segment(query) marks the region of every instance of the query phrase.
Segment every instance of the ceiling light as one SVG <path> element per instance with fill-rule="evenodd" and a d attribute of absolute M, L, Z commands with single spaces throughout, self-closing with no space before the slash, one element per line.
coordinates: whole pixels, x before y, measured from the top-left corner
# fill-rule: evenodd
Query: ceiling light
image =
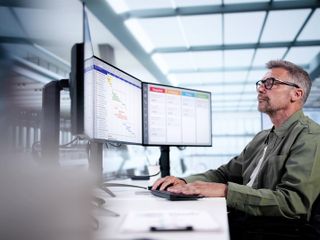
<path fill-rule="evenodd" d="M 150 53 L 154 48 L 154 47 L 149 38 L 139 23 L 137 19 L 130 19 L 126 21 L 125 20 L 125 25 L 137 40 L 147 53 Z"/>

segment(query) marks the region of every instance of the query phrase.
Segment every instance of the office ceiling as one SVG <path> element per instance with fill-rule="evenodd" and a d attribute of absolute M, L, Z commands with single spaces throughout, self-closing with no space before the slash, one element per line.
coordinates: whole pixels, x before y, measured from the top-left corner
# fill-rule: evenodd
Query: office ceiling
<path fill-rule="evenodd" d="M 314 1 L 223 0 L 167 0 L 159 1 L 137 0 L 107 0 L 108 4 L 117 15 L 109 14 L 108 5 L 98 9 L 93 2 L 88 1 L 88 6 L 91 10 L 116 35 L 120 36 L 125 45 L 141 50 L 132 41 L 131 37 L 124 36 L 127 30 L 144 50 L 142 56 L 155 64 L 160 71 L 157 78 L 178 86 L 194 88 L 212 91 L 213 95 L 213 111 L 250 111 L 256 109 L 256 101 L 255 82 L 261 78 L 265 72 L 265 63 L 272 59 L 286 59 L 302 66 L 311 73 L 313 79 L 319 78 L 320 42 L 320 1 Z M 315 81 L 312 94 L 308 103 L 308 107 L 319 107 L 319 79 Z M 103 18 L 103 12 L 108 12 L 107 17 Z M 113 24 L 120 21 L 122 24 Z M 122 25 L 125 30 L 119 28 Z M 103 1 L 98 1 L 100 5 Z M 117 25 L 113 29 L 112 25 Z"/>
<path fill-rule="evenodd" d="M 312 92 L 307 103 L 307 107 L 320 107 L 320 27 L 320 1 L 310 0 L 221 0 L 86 0 L 89 11 L 89 24 L 96 54 L 99 55 L 97 45 L 107 43 L 113 46 L 116 54 L 116 65 L 145 81 L 157 81 L 183 87 L 201 89 L 213 92 L 213 111 L 256 111 L 255 82 L 264 76 L 266 62 L 271 59 L 285 59 L 303 66 L 311 75 L 314 82 Z M 56 78 L 56 74 L 66 78 L 70 67 L 70 49 L 73 43 L 81 41 L 81 4 L 78 0 L 56 1 L 48 5 L 42 3 L 50 1 L 29 1 L 35 4 L 23 4 L 17 0 L 1 2 L 0 13 L 0 22 L 10 22 L 9 26 L 0 26 L 0 41 L 19 56 L 18 62 L 21 67 L 18 80 L 23 82 L 28 74 L 21 70 L 31 69 L 26 67 L 31 62 L 39 67 L 38 63 L 23 50 L 16 50 L 27 44 L 44 63 L 38 70 L 39 75 L 46 76 L 47 80 Z M 58 73 L 45 67 L 46 64 L 55 67 Z M 30 85 L 40 81 L 29 77 Z M 36 104 L 30 100 L 27 105 Z M 67 94 L 64 101 L 68 105 Z"/>

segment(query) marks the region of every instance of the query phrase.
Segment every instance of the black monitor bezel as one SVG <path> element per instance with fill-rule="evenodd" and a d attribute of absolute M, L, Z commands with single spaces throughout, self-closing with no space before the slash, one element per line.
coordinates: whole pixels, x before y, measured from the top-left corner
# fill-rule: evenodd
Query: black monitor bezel
<path fill-rule="evenodd" d="M 142 145 L 143 143 L 143 130 L 141 127 L 142 135 L 142 139 L 141 143 L 132 142 L 115 140 L 106 139 L 94 138 L 90 138 L 84 131 L 84 136 L 91 141 L 97 142 L 100 143 L 112 143 L 119 144 L 138 145 Z M 123 70 L 104 60 L 94 55 L 90 58 L 86 59 L 87 60 L 93 59 L 94 58 L 102 62 L 119 71 L 137 80 L 141 83 L 141 121 L 143 116 L 142 103 L 142 93 L 143 81 Z M 141 122 L 143 122 L 142 120 Z M 143 128 L 143 125 L 142 126 Z"/>
<path fill-rule="evenodd" d="M 172 86 L 167 84 L 155 83 L 147 82 L 143 82 L 142 88 L 142 105 L 143 105 L 143 101 L 144 88 L 143 85 L 147 84 L 148 85 L 153 85 L 171 88 L 182 90 L 192 91 L 202 93 L 209 94 L 210 98 L 209 105 L 210 103 L 210 114 L 209 112 L 210 118 L 210 133 L 211 137 L 210 140 L 210 144 L 206 145 L 201 144 L 197 145 L 185 144 L 158 144 L 160 143 L 155 144 L 151 144 L 145 143 L 145 137 L 144 132 L 142 133 L 143 141 L 142 145 L 145 146 L 164 146 L 183 147 L 212 147 L 212 93 L 208 91 L 206 91 L 195 89 L 186 88 L 182 87 Z M 142 132 L 144 129 L 144 115 L 142 118 Z M 143 106 L 142 107 L 142 115 L 144 112 L 144 106 Z"/>

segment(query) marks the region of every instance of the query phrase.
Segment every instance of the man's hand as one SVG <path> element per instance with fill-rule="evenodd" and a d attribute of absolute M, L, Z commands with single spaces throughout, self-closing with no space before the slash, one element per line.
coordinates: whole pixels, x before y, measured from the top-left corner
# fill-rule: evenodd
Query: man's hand
<path fill-rule="evenodd" d="M 226 184 L 216 183 L 212 183 L 199 181 L 195 181 L 197 182 L 182 185 L 182 184 L 172 186 L 167 189 L 168 191 L 177 193 L 181 193 L 189 195 L 200 195 L 206 197 L 226 197 L 227 193 L 227 186 Z"/>
<path fill-rule="evenodd" d="M 166 177 L 158 179 L 154 184 L 153 183 L 152 190 L 155 190 L 159 188 L 159 190 L 164 190 L 168 187 L 175 186 L 185 185 L 187 183 L 184 180 L 177 178 L 173 176 L 168 176 Z"/>

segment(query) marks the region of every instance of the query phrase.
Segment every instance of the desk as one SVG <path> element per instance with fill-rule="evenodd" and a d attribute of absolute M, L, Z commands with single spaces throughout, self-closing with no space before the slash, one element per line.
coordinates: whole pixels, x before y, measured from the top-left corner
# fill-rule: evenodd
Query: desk
<path fill-rule="evenodd" d="M 183 239 L 202 240 L 212 239 L 219 240 L 229 240 L 229 232 L 227 216 L 226 203 L 225 198 L 205 198 L 194 201 L 168 201 L 168 200 L 153 196 L 149 191 L 137 188 L 121 187 L 110 187 L 109 189 L 117 196 L 113 198 L 104 194 L 103 198 L 107 201 L 106 206 L 107 208 L 120 214 L 120 217 L 103 216 L 103 214 L 98 217 L 100 224 L 100 230 L 97 232 L 96 239 L 161 239 L 179 240 Z M 159 210 L 161 209 L 206 211 L 219 223 L 220 227 L 219 230 L 213 231 L 170 232 L 154 232 L 126 233 L 121 230 L 121 225 L 123 222 L 127 213 L 133 210 Z M 148 186 L 148 181 L 134 181 L 126 180 L 124 181 L 117 181 L 117 183 L 133 184 L 143 186 Z"/>

